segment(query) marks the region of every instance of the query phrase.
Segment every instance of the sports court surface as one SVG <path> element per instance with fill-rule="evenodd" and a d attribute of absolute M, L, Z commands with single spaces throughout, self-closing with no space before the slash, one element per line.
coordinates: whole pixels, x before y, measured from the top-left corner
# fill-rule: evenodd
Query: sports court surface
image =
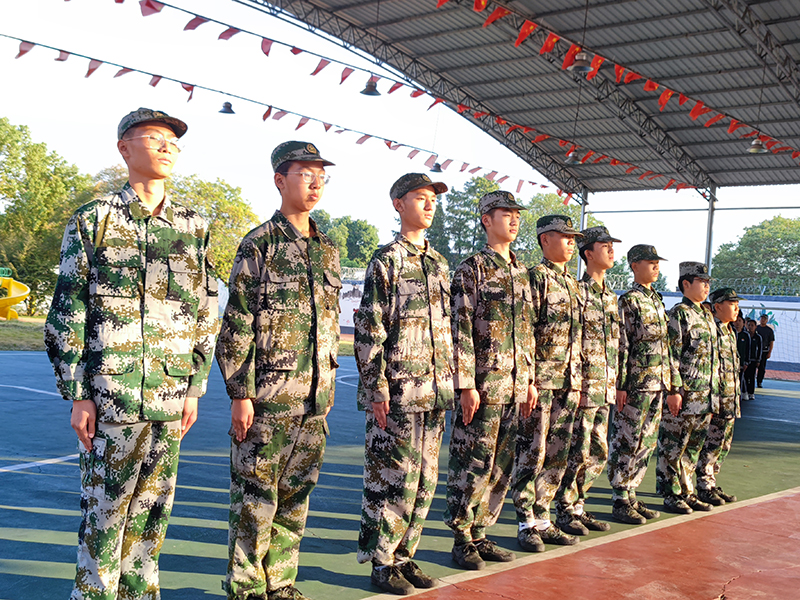
<path fill-rule="evenodd" d="M 536 556 L 516 548 L 514 514 L 509 503 L 489 535 L 502 546 L 517 552 L 518 560 L 508 565 L 494 565 L 476 574 L 457 570 L 449 558 L 452 539 L 443 521 L 447 437 L 442 452 L 440 482 L 417 559 L 426 572 L 443 579 L 441 587 L 421 595 L 427 599 L 589 599 L 634 598 L 646 600 L 800 598 L 800 383 L 767 381 L 754 402 L 745 403 L 736 427 L 734 445 L 718 481 L 740 501 L 705 514 L 682 517 L 668 515 L 639 528 L 614 523 L 609 533 L 589 535 L 573 548 L 554 548 Z M 58 397 L 46 354 L 35 352 L 0 352 L 0 600 L 63 600 L 69 596 L 73 576 L 79 512 L 79 483 L 76 439 L 69 425 L 69 405 Z M 200 402 L 200 419 L 184 441 L 174 510 L 160 562 L 163 600 L 184 600 L 223 596 L 220 585 L 226 566 L 228 492 L 229 410 L 222 382 L 215 364 L 208 393 Z M 323 473 L 312 497 L 308 528 L 303 544 L 298 588 L 314 600 L 356 600 L 377 595 L 369 580 L 369 566 L 356 563 L 355 548 L 360 512 L 363 447 L 363 417 L 355 408 L 357 374 L 352 357 L 340 358 L 336 405 L 328 419 L 331 430 Z M 610 516 L 610 489 L 601 475 L 588 508 L 602 519 Z M 652 466 L 638 496 L 658 509 Z"/>

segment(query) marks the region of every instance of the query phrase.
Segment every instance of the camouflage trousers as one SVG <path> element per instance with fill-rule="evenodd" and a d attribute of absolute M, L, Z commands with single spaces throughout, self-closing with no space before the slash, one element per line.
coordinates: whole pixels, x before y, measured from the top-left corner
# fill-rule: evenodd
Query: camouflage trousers
<path fill-rule="evenodd" d="M 608 421 L 610 405 L 598 407 L 580 407 L 573 428 L 572 438 L 567 467 L 556 495 L 557 509 L 559 513 L 572 513 L 577 505 L 583 505 L 589 490 L 605 467 L 608 456 Z"/>
<path fill-rule="evenodd" d="M 707 436 L 699 457 L 695 471 L 697 480 L 697 488 L 707 490 L 717 487 L 716 477 L 727 455 L 731 449 L 735 422 L 735 417 L 718 414 L 714 414 L 711 419 L 708 430 Z"/>
<path fill-rule="evenodd" d="M 550 506 L 566 470 L 574 423 L 578 410 L 580 392 L 568 390 L 540 390 L 537 408 L 532 413 L 528 419 L 520 419 L 512 484 L 512 495 L 519 523 L 533 524 L 535 520 L 550 520 Z"/>
<path fill-rule="evenodd" d="M 266 597 L 268 592 L 294 584 L 298 572 L 299 548 L 304 533 L 310 495 L 318 480 L 326 444 L 322 415 L 307 415 L 293 417 L 256 417 L 243 442 L 232 439 L 231 454 L 231 479 L 229 525 L 229 558 L 227 576 L 224 586 L 230 600 L 242 600 L 249 597 Z"/>
<path fill-rule="evenodd" d="M 665 407 L 658 435 L 658 457 L 656 465 L 656 491 L 663 496 L 674 495 L 688 495 L 694 492 L 692 477 L 705 441 L 712 415 L 710 413 L 699 415 L 687 415 L 679 414 L 676 418 Z"/>
<path fill-rule="evenodd" d="M 160 598 L 158 560 L 172 508 L 180 449 L 180 421 L 165 422 L 142 422 L 131 424 L 114 424 L 98 423 L 91 453 L 79 444 L 82 485 L 78 556 L 75 582 L 71 600 L 114 600 L 118 598 L 156 600 Z"/>
<path fill-rule="evenodd" d="M 635 491 L 641 484 L 646 472 L 650 456 L 656 447 L 662 414 L 662 403 L 665 398 L 665 391 L 642 391 L 628 393 L 627 402 L 621 411 L 614 408 L 609 427 L 609 441 L 608 476 L 612 491 L 612 498 L 628 500 L 630 493 Z"/>
<path fill-rule="evenodd" d="M 519 409 L 517 404 L 494 405 L 481 404 L 469 424 L 464 426 L 461 406 L 458 402 L 451 415 L 451 435 L 449 447 L 449 467 L 444 522 L 454 531 L 455 543 L 460 544 L 485 537 L 485 530 L 497 521 L 507 493 L 513 468 L 517 434 Z"/>
<path fill-rule="evenodd" d="M 420 540 L 426 517 L 433 499 L 439 475 L 438 459 L 445 420 L 445 411 L 440 409 L 425 412 L 407 413 L 390 409 L 385 430 L 379 428 L 372 411 L 366 411 L 366 427 L 363 501 L 357 557 L 359 563 L 370 561 L 377 565 L 391 565 L 398 559 L 413 558 Z"/>

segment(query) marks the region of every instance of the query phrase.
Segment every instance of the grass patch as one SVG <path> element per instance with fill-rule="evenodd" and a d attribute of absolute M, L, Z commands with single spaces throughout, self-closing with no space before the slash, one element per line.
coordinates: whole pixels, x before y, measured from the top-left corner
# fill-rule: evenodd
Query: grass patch
<path fill-rule="evenodd" d="M 44 351 L 43 333 L 44 319 L 22 319 L 18 320 L 0 320 L 0 351 Z"/>
<path fill-rule="evenodd" d="M 351 341 L 340 341 L 339 348 L 339 355 L 346 356 L 354 356 L 354 343 Z"/>

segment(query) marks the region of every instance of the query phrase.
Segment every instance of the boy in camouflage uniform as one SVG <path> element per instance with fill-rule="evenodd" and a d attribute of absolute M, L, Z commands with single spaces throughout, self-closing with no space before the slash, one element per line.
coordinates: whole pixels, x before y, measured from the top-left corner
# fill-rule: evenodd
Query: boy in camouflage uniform
<path fill-rule="evenodd" d="M 208 258 L 208 225 L 195 211 L 171 202 L 164 186 L 179 152 L 178 140 L 188 129 L 183 122 L 159 111 L 142 108 L 125 116 L 119 124 L 117 146 L 128 167 L 129 180 L 119 192 L 84 205 L 69 219 L 63 239 L 59 276 L 45 327 L 45 342 L 61 394 L 72 403 L 71 424 L 79 438 L 82 485 L 78 562 L 72 600 L 155 599 L 160 598 L 158 560 L 173 502 L 181 438 L 197 419 L 197 399 L 205 393 L 213 350 L 217 318 L 216 280 Z"/>
<path fill-rule="evenodd" d="M 731 324 L 735 321 L 739 311 L 739 297 L 733 288 L 721 288 L 711 293 L 709 297 L 717 329 L 717 343 L 720 367 L 717 393 L 719 397 L 719 411 L 712 416 L 705 442 L 699 456 L 696 469 L 697 483 L 697 496 L 701 501 L 717 506 L 736 501 L 736 496 L 726 493 L 716 484 L 716 476 L 719 472 L 721 465 L 731 448 L 735 419 L 741 416 L 740 409 L 740 368 L 736 334 Z"/>
<path fill-rule="evenodd" d="M 623 524 L 642 524 L 661 515 L 636 498 L 636 490 L 643 480 L 651 453 L 655 450 L 664 399 L 677 382 L 677 366 L 671 359 L 668 336 L 668 323 L 661 295 L 650 287 L 659 276 L 659 261 L 663 260 L 652 245 L 635 245 L 628 251 L 628 261 L 634 275 L 634 287 L 619 298 L 620 318 L 619 363 L 617 382 L 616 405 L 609 427 L 609 445 L 608 476 L 612 489 L 612 516 Z"/>
<path fill-rule="evenodd" d="M 335 244 L 319 230 L 309 214 L 321 198 L 328 178 L 323 168 L 334 164 L 322 158 L 313 144 L 291 140 L 276 147 L 271 156 L 275 184 L 281 194 L 281 206 L 271 219 L 246 235 L 238 248 L 230 278 L 230 296 L 224 317 L 216 355 L 232 404 L 231 492 L 228 571 L 225 586 L 229 600 L 256 598 L 301 600 L 305 597 L 293 586 L 298 572 L 299 549 L 307 517 L 309 496 L 317 482 L 324 455 L 326 426 L 325 418 L 333 404 L 339 337 L 339 255 Z"/>
<path fill-rule="evenodd" d="M 610 235 L 605 227 L 599 226 L 583 230 L 579 250 L 581 259 L 586 263 L 586 272 L 579 283 L 583 309 L 583 374 L 579 411 L 574 425 L 567 468 L 556 496 L 557 508 L 556 525 L 567 534 L 586 535 L 589 530 L 606 531 L 610 529 L 609 524 L 598 520 L 583 508 L 588 491 L 605 466 L 608 455 L 607 429 L 610 406 L 615 400 L 618 359 L 619 329 L 619 316 L 616 292 L 605 285 L 605 272 L 614 265 L 614 242 L 621 242 Z"/>
<path fill-rule="evenodd" d="M 391 186 L 390 198 L 400 217 L 401 229 L 393 242 L 377 250 L 368 265 L 361 304 L 355 318 L 355 354 L 360 376 L 358 395 L 359 408 L 366 411 L 366 429 L 363 504 L 357 558 L 360 563 L 372 561 L 371 581 L 382 590 L 398 594 L 409 594 L 415 587 L 430 588 L 436 581 L 424 574 L 413 560 L 438 480 L 438 459 L 446 411 L 453 405 L 452 335 L 450 325 L 450 287 L 447 261 L 424 239 L 424 231 L 431 226 L 436 207 L 437 195 L 448 191 L 446 184 L 433 182 L 426 174 L 408 173 Z"/>
<path fill-rule="evenodd" d="M 497 521 L 508 489 L 513 466 L 520 406 L 523 418 L 529 417 L 536 399 L 531 351 L 532 313 L 530 284 L 527 270 L 517 260 L 509 245 L 517 238 L 521 210 L 526 210 L 509 192 L 498 191 L 485 194 L 479 202 L 480 221 L 487 235 L 487 243 L 481 251 L 463 261 L 456 269 L 451 286 L 455 374 L 453 387 L 460 392 L 460 401 L 452 412 L 445 522 L 454 532 L 453 560 L 462 568 L 477 570 L 485 566 L 485 560 L 508 562 L 515 559 L 515 554 L 499 547 L 485 537 L 485 530 Z"/>
<path fill-rule="evenodd" d="M 711 511 L 712 506 L 698 499 L 694 492 L 692 477 L 705 440 L 712 414 L 719 411 L 719 397 L 717 393 L 720 375 L 717 342 L 717 328 L 710 310 L 704 303 L 708 295 L 710 279 L 705 263 L 687 261 L 679 264 L 679 287 L 684 295 L 680 303 L 674 306 L 669 312 L 669 338 L 672 357 L 679 367 L 677 380 L 673 384 L 673 394 L 679 395 L 667 400 L 667 411 L 663 413 L 658 436 L 658 458 L 656 470 L 656 489 L 664 498 L 664 508 L 670 512 L 688 514 L 695 510 Z"/>
<path fill-rule="evenodd" d="M 573 228 L 571 219 L 564 215 L 548 215 L 537 220 L 537 238 L 543 253 L 543 262 L 529 270 L 532 295 L 535 342 L 531 342 L 535 363 L 535 385 L 538 391 L 538 405 L 529 418 L 521 419 L 516 449 L 512 493 L 519 524 L 518 543 L 526 551 L 539 552 L 544 550 L 543 542 L 565 545 L 578 543 L 578 538 L 562 532 L 550 522 L 550 506 L 566 469 L 573 425 L 578 409 L 582 373 L 581 344 L 581 307 L 577 283 L 569 273 L 567 265 L 574 252 L 575 239 L 583 236 Z"/>

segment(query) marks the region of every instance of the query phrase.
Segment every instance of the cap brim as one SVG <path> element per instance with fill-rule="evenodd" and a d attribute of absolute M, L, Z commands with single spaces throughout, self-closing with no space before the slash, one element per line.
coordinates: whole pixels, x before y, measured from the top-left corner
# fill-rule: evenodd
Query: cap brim
<path fill-rule="evenodd" d="M 181 138 L 188 130 L 188 125 L 179 119 L 172 117 L 165 117 L 161 118 L 150 119 L 133 124 L 126 129 L 123 134 L 133 127 L 137 127 L 149 123 L 163 123 L 170 127 L 178 138 Z"/>
<path fill-rule="evenodd" d="M 433 187 L 435 192 L 437 195 L 445 193 L 449 190 L 448 186 L 442 182 L 433 182 L 427 185 Z M 426 185 L 421 187 L 427 187 Z"/>

